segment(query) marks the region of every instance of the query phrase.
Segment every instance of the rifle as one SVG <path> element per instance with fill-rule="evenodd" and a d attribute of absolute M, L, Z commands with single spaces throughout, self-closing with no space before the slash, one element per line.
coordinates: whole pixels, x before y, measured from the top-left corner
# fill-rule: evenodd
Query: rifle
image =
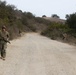
<path fill-rule="evenodd" d="M 6 40 L 3 36 L 2 38 L 4 41 L 9 43 L 10 44 L 11 44 L 10 41 Z"/>
<path fill-rule="evenodd" d="M 11 44 L 10 41 L 3 39 L 4 41 L 9 43 L 10 44 Z"/>

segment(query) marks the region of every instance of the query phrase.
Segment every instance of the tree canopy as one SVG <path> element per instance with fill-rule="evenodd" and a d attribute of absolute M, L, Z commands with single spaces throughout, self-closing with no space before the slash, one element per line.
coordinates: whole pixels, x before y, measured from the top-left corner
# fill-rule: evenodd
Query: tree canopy
<path fill-rule="evenodd" d="M 53 14 L 52 17 L 55 18 L 60 18 L 57 14 Z"/>
<path fill-rule="evenodd" d="M 76 13 L 72 13 L 74 14 L 66 15 L 66 22 L 70 28 L 74 30 L 75 32 L 76 30 Z"/>

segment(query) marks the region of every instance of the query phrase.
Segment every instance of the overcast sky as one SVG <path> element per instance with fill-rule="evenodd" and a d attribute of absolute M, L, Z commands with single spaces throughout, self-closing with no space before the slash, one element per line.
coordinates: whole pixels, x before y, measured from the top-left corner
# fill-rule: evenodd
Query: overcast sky
<path fill-rule="evenodd" d="M 14 5 L 20 10 L 33 13 L 35 16 L 40 16 L 41 18 L 42 15 L 46 15 L 47 17 L 51 17 L 52 14 L 57 14 L 61 19 L 65 19 L 65 15 L 67 14 L 71 14 L 76 12 L 76 0 L 5 0 L 8 4 L 13 4 Z M 3 1 L 5 1 L 3 0 L 1 0 Z"/>

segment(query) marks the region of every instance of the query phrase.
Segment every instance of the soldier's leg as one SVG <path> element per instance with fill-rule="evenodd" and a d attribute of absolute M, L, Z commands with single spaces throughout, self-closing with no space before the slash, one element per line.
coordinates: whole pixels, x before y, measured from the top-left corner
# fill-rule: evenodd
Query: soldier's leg
<path fill-rule="evenodd" d="M 3 56 L 3 43 L 1 46 L 1 59 Z"/>
<path fill-rule="evenodd" d="M 0 42 L 0 54 L 2 58 L 2 44 Z"/>
<path fill-rule="evenodd" d="M 7 45 L 5 44 L 3 44 L 2 47 L 1 55 L 4 59 L 6 56 L 6 51 Z"/>

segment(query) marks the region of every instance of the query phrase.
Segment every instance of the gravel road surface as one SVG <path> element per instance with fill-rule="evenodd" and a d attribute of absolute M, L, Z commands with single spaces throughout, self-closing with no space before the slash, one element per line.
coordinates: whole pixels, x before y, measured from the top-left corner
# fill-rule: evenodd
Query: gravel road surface
<path fill-rule="evenodd" d="M 40 35 L 36 33 L 26 33 L 26 34 L 19 38 L 12 41 L 11 40 L 11 44 L 8 44 L 7 52 L 7 56 L 5 61 L 4 61 L 0 59 L 0 75 L 76 75 L 76 47 L 68 44 L 59 42 Z"/>

